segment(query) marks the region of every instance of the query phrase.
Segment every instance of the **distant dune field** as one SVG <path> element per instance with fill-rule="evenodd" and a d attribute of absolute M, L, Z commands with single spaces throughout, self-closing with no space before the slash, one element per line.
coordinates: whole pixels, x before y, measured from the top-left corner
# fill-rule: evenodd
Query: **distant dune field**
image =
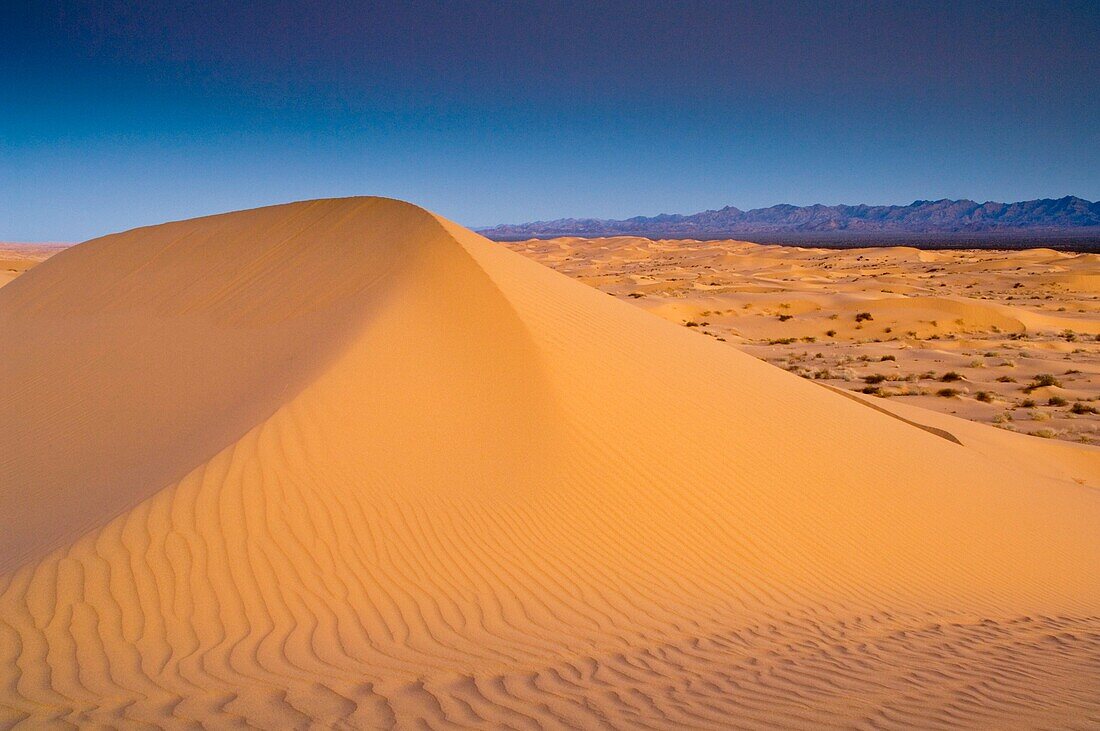
<path fill-rule="evenodd" d="M 1022 434 L 831 390 L 592 288 L 413 205 L 376 197 L 296 203 L 136 229 L 67 248 L 0 289 L 0 727 L 258 728 L 1097 728 L 1100 711 L 1100 448 Z"/>
<path fill-rule="evenodd" d="M 0 287 L 59 251 L 64 249 L 68 245 L 62 244 L 28 244 L 0 242 Z"/>
<path fill-rule="evenodd" d="M 883 399 L 876 406 L 889 409 L 917 406 L 1018 432 L 1088 444 L 1100 444 L 1100 255 L 1037 249 L 1015 252 L 982 250 L 930 251 L 899 247 L 834 250 L 764 245 L 738 241 L 650 240 L 631 236 L 597 239 L 566 238 L 508 243 L 510 248 L 653 313 L 822 384 Z"/>

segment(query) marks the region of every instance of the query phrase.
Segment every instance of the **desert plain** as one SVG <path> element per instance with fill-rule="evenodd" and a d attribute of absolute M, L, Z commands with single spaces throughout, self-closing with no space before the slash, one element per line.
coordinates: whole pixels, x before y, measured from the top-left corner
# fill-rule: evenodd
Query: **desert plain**
<path fill-rule="evenodd" d="M 495 243 L 414 205 L 378 197 L 300 202 L 164 224 L 102 237 L 55 253 L 8 245 L 0 256 L 6 279 L 0 297 L 0 728 L 1098 728 L 1100 720 L 1100 450 L 1096 445 L 1099 311 L 1096 255 L 872 249 L 840 252 L 747 244 L 619 239 Z"/>

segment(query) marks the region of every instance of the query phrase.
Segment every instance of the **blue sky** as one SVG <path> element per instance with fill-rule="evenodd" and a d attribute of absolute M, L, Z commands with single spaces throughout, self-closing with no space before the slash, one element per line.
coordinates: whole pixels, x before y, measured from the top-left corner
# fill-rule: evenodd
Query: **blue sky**
<path fill-rule="evenodd" d="M 907 203 L 920 197 L 1014 200 L 1070 195 L 1100 199 L 1100 9 L 1096 2 L 895 3 L 339 2 L 9 2 L 0 13 L 0 240 L 79 240 L 139 225 L 296 199 L 367 194 L 405 198 L 470 226 L 572 216 L 618 217 L 790 203 Z"/>

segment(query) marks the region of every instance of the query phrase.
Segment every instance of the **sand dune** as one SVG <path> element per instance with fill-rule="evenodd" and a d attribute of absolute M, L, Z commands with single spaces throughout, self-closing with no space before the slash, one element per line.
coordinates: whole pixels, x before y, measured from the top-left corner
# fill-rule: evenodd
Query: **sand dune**
<path fill-rule="evenodd" d="M 0 726 L 531 728 L 926 727 L 1097 727 L 1100 719 L 1100 492 L 1074 477 L 1096 467 L 1088 447 L 1068 471 L 1043 467 L 1055 460 L 1023 437 L 952 419 L 960 444 L 805 380 L 594 290 L 414 206 L 386 199 L 358 198 L 291 204 L 140 229 L 73 246 L 0 289 L 0 694 Z M 981 433 L 1003 438 L 1014 459 L 1000 459 Z"/>

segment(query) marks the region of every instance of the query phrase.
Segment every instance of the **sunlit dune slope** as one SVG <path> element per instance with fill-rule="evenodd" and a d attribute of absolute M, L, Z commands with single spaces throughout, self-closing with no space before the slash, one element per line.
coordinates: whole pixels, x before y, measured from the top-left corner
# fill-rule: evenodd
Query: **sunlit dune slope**
<path fill-rule="evenodd" d="M 0 725 L 33 728 L 44 724 L 302 727 L 485 727 L 973 726 L 1100 725 L 1100 494 L 1055 472 L 1023 474 L 1013 465 L 808 382 L 588 288 L 416 207 L 386 199 L 358 198 L 300 203 L 167 224 L 98 239 L 54 256 L 0 291 Z"/>

